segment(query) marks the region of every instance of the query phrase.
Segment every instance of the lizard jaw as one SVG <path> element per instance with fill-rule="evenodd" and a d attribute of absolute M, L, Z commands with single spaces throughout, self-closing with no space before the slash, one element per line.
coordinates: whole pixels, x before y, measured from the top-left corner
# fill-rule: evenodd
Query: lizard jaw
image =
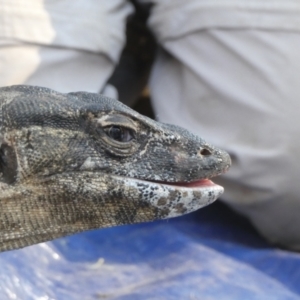
<path fill-rule="evenodd" d="M 158 219 L 164 219 L 178 216 L 192 212 L 210 204 L 216 200 L 224 191 L 224 188 L 214 183 L 208 179 L 203 179 L 188 183 L 177 183 L 161 182 L 149 181 L 132 178 L 124 178 L 126 185 L 139 191 L 140 199 L 148 203 L 152 206 L 156 207 L 161 214 Z"/>

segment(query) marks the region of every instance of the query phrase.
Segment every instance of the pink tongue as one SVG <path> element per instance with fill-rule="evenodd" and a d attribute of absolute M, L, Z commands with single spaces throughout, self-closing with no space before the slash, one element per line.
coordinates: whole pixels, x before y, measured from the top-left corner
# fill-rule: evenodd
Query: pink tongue
<path fill-rule="evenodd" d="M 188 183 L 182 183 L 182 186 L 189 187 L 198 187 L 209 186 L 216 185 L 210 180 L 206 179 L 202 179 L 200 180 Z"/>
<path fill-rule="evenodd" d="M 193 188 L 194 187 L 205 187 L 215 185 L 211 180 L 207 179 L 203 179 L 195 181 L 188 183 L 184 182 L 168 183 L 166 184 L 173 185 L 183 187 Z"/>

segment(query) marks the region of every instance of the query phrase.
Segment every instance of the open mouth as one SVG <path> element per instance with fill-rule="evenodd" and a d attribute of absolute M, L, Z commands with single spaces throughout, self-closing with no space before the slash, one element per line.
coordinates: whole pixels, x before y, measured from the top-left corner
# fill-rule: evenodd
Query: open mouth
<path fill-rule="evenodd" d="M 167 186 L 171 186 L 181 188 L 186 188 L 197 189 L 213 187 L 217 186 L 219 186 L 209 179 L 200 179 L 190 182 L 169 182 L 165 181 L 147 180 L 142 180 L 150 183 L 157 184 Z"/>
<path fill-rule="evenodd" d="M 158 182 L 158 183 L 166 185 L 170 185 L 175 186 L 189 188 L 205 188 L 209 187 L 216 186 L 216 184 L 210 180 L 208 179 L 202 179 L 198 180 L 190 182 L 176 182 L 172 183 L 168 182 Z"/>
<path fill-rule="evenodd" d="M 217 192 L 218 196 L 223 193 L 224 190 L 223 187 L 216 184 L 212 181 L 211 180 L 206 178 L 204 179 L 200 179 L 190 182 L 173 182 L 154 180 L 149 180 L 132 178 L 128 178 L 126 179 L 130 182 L 138 183 L 154 187 L 160 187 L 164 189 L 180 191 L 187 191 L 191 192 L 196 191 L 203 191 L 207 192 L 212 191 Z"/>

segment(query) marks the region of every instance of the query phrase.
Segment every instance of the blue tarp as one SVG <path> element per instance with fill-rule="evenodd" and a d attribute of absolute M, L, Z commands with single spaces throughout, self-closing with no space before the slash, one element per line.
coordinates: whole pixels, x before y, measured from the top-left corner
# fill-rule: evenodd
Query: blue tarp
<path fill-rule="evenodd" d="M 14 251 L 0 253 L 0 299 L 51 300 L 78 299 L 82 300 L 99 299 L 219 299 L 225 300 L 242 299 L 279 299 L 300 300 L 300 254 L 277 249 L 267 244 L 255 231 L 248 222 L 231 211 L 221 203 L 217 203 L 186 216 L 157 222 L 118 227 L 92 231 Z"/>

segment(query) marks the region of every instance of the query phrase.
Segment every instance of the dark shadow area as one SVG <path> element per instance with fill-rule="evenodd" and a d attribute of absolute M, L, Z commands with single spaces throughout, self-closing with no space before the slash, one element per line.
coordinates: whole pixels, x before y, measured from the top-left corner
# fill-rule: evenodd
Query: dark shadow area
<path fill-rule="evenodd" d="M 156 50 L 156 42 L 154 36 L 148 28 L 146 24 L 151 8 L 151 4 L 140 4 L 136 1 L 131 1 L 135 8 L 135 13 L 128 19 L 126 30 L 126 44 L 122 52 L 120 60 L 112 75 L 108 81 L 108 83 L 114 86 L 118 92 L 120 101 L 129 106 L 133 106 L 137 101 L 148 81 Z"/>

